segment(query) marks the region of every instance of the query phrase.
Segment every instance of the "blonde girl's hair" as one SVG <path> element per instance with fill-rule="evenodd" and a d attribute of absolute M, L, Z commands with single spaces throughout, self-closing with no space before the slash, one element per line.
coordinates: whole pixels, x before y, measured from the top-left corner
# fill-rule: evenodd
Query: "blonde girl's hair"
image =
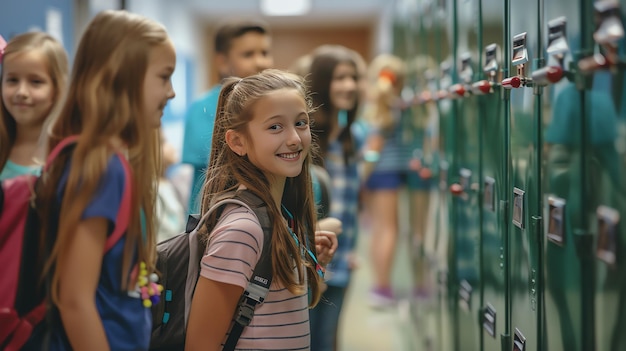
<path fill-rule="evenodd" d="M 429 76 L 437 69 L 437 65 L 435 61 L 431 56 L 423 55 L 417 55 L 411 60 L 407 62 L 407 76 L 409 76 L 415 81 L 414 86 L 417 94 L 427 89 Z M 428 103 L 412 108 L 413 116 L 411 119 L 413 126 L 420 129 L 425 129 L 437 121 L 437 111 L 435 103 Z"/>
<path fill-rule="evenodd" d="M 43 32 L 27 32 L 14 37 L 8 42 L 4 51 L 3 60 L 10 55 L 17 55 L 36 50 L 40 51 L 43 55 L 53 87 L 53 105 L 48 115 L 45 119 L 40 144 L 44 144 L 43 138 L 46 134 L 45 131 L 47 126 L 51 124 L 61 108 L 67 85 L 68 73 L 69 67 L 67 54 L 61 43 L 48 34 Z M 2 169 L 8 160 L 11 150 L 15 142 L 17 127 L 15 119 L 11 116 L 1 98 L 0 100 L 0 169 Z M 0 73 L 0 83 L 4 78 L 4 68 Z M 2 84 L 0 84 L 0 97 L 2 94 Z"/>
<path fill-rule="evenodd" d="M 370 105 L 366 112 L 366 118 L 376 127 L 384 130 L 392 127 L 394 123 L 392 108 L 398 99 L 403 85 L 406 72 L 405 63 L 399 57 L 389 54 L 381 54 L 374 59 L 371 63 L 368 72 L 368 77 L 370 89 L 368 98 Z"/>
<path fill-rule="evenodd" d="M 155 269 L 155 220 L 154 215 L 157 183 L 160 166 L 160 134 L 158 129 L 151 128 L 151 118 L 144 110 L 144 81 L 152 49 L 170 44 L 165 28 L 160 24 L 142 16 L 122 11 L 103 11 L 93 18 L 82 37 L 77 50 L 67 99 L 49 135 L 49 150 L 53 149 L 61 140 L 70 135 L 79 135 L 71 159 L 71 165 L 61 205 L 58 226 L 51 228 L 58 233 L 46 270 L 65 264 L 66 252 L 71 245 L 72 236 L 80 221 L 82 213 L 96 192 L 115 149 L 111 144 L 111 139 L 118 138 L 125 144 L 128 158 L 132 171 L 132 195 L 130 221 L 125 237 L 122 267 L 122 287 L 127 288 L 129 283 L 127 275 L 136 256 L 139 262 L 145 262 L 149 273 Z M 64 153 L 46 176 L 39 200 L 45 216 L 49 216 L 56 201 L 57 187 L 70 153 Z M 55 270 L 52 280 L 52 295 L 54 303 L 58 303 L 59 273 Z"/>
<path fill-rule="evenodd" d="M 270 184 L 265 174 L 245 156 L 239 156 L 227 146 L 225 136 L 228 130 L 237 131 L 247 138 L 251 137 L 248 125 L 254 117 L 255 103 L 270 93 L 283 89 L 292 89 L 298 91 L 310 109 L 311 105 L 305 85 L 298 75 L 271 69 L 243 79 L 231 78 L 225 80 L 219 96 L 210 157 L 202 199 L 202 214 L 229 192 L 236 190 L 240 183 L 264 201 L 268 208 L 269 220 L 273 225 L 271 249 L 273 276 L 294 294 L 305 292 L 305 276 L 301 266 L 304 261 L 311 293 L 311 307 L 318 303 L 320 296 L 320 281 L 315 269 L 315 264 L 308 255 L 302 256 L 282 219 L 281 209 L 277 207 L 270 194 Z M 306 155 L 302 171 L 297 177 L 287 178 L 282 200 L 283 205 L 293 214 L 295 225 L 294 231 L 301 244 L 308 243 L 314 253 L 314 227 L 315 214 L 310 169 L 313 155 L 316 151 L 312 145 L 311 152 Z M 207 229 L 213 228 L 217 221 L 216 215 L 207 222 Z M 298 281 L 294 276 L 294 260 L 298 271 Z"/>

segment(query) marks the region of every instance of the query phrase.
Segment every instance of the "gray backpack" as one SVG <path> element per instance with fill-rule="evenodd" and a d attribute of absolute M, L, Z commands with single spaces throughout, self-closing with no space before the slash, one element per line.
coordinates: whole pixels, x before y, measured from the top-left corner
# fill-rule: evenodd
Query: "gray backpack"
<path fill-rule="evenodd" d="M 205 248 L 200 242 L 197 233 L 209 216 L 215 211 L 219 211 L 218 218 L 225 204 L 233 203 L 243 206 L 256 215 L 263 229 L 264 235 L 264 243 L 261 256 L 249 282 L 240 300 L 234 316 L 235 323 L 230 331 L 223 350 L 234 350 L 243 328 L 249 324 L 253 316 L 256 305 L 263 302 L 267 295 L 272 279 L 271 248 L 272 227 L 270 223 L 265 203 L 258 197 L 248 190 L 243 190 L 233 193 L 232 197 L 224 199 L 213 206 L 198 220 L 195 216 L 190 216 L 186 232 L 157 244 L 157 269 L 161 274 L 161 283 L 164 287 L 160 302 L 152 306 L 153 323 L 150 350 L 156 351 L 173 350 L 184 350 L 186 330 L 190 308 L 194 290 L 199 277 L 200 264 Z"/>

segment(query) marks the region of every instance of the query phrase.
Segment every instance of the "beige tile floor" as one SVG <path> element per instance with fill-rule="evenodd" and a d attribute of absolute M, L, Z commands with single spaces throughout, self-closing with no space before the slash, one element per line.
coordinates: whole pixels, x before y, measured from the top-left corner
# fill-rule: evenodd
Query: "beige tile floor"
<path fill-rule="evenodd" d="M 392 278 L 395 291 L 402 297 L 395 308 L 382 311 L 371 309 L 368 305 L 368 293 L 372 279 L 371 266 L 368 259 L 370 237 L 367 229 L 363 228 L 360 233 L 357 251 L 360 266 L 354 273 L 350 288 L 340 323 L 339 351 L 385 351 L 389 350 L 398 351 L 429 351 L 424 340 L 435 333 L 437 322 L 434 312 L 436 305 L 436 299 L 418 303 L 409 298 L 412 285 L 409 260 L 408 230 L 404 229 L 399 240 Z M 408 218 L 406 213 L 400 216 L 400 221 L 406 223 L 402 218 Z M 435 226 L 431 225 L 430 231 L 434 231 Z"/>

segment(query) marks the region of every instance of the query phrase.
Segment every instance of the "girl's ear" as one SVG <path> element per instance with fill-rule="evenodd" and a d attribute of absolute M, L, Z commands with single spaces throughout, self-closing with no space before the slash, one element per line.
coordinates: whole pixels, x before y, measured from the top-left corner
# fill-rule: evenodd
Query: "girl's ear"
<path fill-rule="evenodd" d="M 245 139 L 243 135 L 236 131 L 231 129 L 226 132 L 225 137 L 226 142 L 230 149 L 234 152 L 240 156 L 246 156 L 246 148 Z"/>

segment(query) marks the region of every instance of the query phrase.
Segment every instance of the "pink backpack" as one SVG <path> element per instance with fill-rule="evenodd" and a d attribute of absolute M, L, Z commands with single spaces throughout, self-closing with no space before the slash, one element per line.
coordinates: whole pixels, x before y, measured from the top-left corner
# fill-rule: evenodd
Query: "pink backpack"
<path fill-rule="evenodd" d="M 35 271 L 32 266 L 38 255 L 38 244 L 41 240 L 39 219 L 34 207 L 36 194 L 34 190 L 39 177 L 32 175 L 24 175 L 2 181 L 0 188 L 0 266 L 2 270 L 0 277 L 0 349 L 7 351 L 17 351 L 28 341 L 35 326 L 41 322 L 46 315 L 47 307 L 45 298 L 38 301 L 29 301 L 35 307 L 28 311 L 21 314 L 16 308 L 18 295 L 23 295 L 20 291 L 20 278 L 24 275 Z M 116 225 L 113 234 L 106 240 L 105 253 L 114 246 L 124 233 L 128 225 L 132 190 L 131 185 L 131 174 L 130 167 L 123 155 L 118 155 L 124 168 L 126 180 L 122 201 L 117 217 Z M 55 159 L 65 148 L 75 143 L 78 137 L 72 136 L 61 141 L 50 154 L 47 159 L 42 172 L 44 174 Z M 40 277 L 29 277 L 29 280 L 36 280 Z"/>

